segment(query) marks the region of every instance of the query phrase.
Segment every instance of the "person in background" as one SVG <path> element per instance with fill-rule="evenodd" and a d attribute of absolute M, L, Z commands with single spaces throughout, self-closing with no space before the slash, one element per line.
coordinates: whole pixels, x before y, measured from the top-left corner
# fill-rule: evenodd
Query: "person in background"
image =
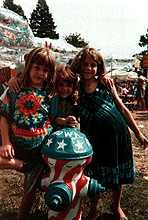
<path fill-rule="evenodd" d="M 146 82 L 145 91 L 145 95 L 144 99 L 145 99 L 146 108 L 148 111 L 148 79 Z"/>
<path fill-rule="evenodd" d="M 142 71 L 138 71 L 137 73 L 138 75 L 138 79 L 136 83 L 137 92 L 136 93 L 137 100 L 136 109 L 139 109 L 141 103 L 142 106 L 142 109 L 145 110 L 146 110 L 146 106 L 144 96 L 145 98 L 145 80 L 142 75 L 143 74 Z"/>
<path fill-rule="evenodd" d="M 130 85 L 129 93 L 132 95 L 133 95 L 134 98 L 136 94 L 135 83 L 136 82 L 132 82 Z"/>
<path fill-rule="evenodd" d="M 125 102 L 128 102 L 128 98 L 127 93 L 128 95 L 129 91 L 126 87 L 126 83 L 125 85 L 124 83 L 121 89 L 121 94 L 125 96 L 126 97 L 122 100 Z"/>
<path fill-rule="evenodd" d="M 2 146 L 0 149 L 0 169 L 13 169 L 21 172 L 25 174 L 26 180 L 25 193 L 22 198 L 19 212 L 17 216 L 17 220 L 21 220 L 28 219 L 27 215 L 28 215 L 34 199 L 36 190 L 36 185 L 37 180 L 43 169 L 43 161 L 41 156 L 41 152 L 42 142 L 45 140 L 46 136 L 50 135 L 52 128 L 50 121 L 50 104 L 51 100 L 48 96 L 53 93 L 52 86 L 52 81 L 55 69 L 55 57 L 49 49 L 42 47 L 36 47 L 28 54 L 25 63 L 25 68 L 21 76 L 20 83 L 20 92 L 15 94 L 9 90 L 7 92 L 1 107 L 1 124 Z"/>
<path fill-rule="evenodd" d="M 134 160 L 130 135 L 128 128 L 128 126 L 131 128 L 142 145 L 146 148 L 148 141 L 143 135 L 136 124 L 130 112 L 120 99 L 116 91 L 115 86 L 108 88 L 100 83 L 100 82 L 107 72 L 106 70 L 104 61 L 100 53 L 94 48 L 86 47 L 77 54 L 70 66 L 71 71 L 77 74 L 79 73 L 81 77 L 80 86 L 80 102 L 78 106 L 80 119 L 80 131 L 85 134 L 93 147 L 94 152 L 91 163 L 85 168 L 85 174 L 95 179 L 97 179 L 100 184 L 108 189 L 112 189 L 113 195 L 113 202 L 111 206 L 112 211 L 118 219 L 127 220 L 127 218 L 120 205 L 120 203 L 122 192 L 123 184 L 130 184 L 134 182 L 136 174 L 135 171 Z M 97 196 L 90 199 L 90 210 L 88 220 L 95 220 L 97 217 L 97 204 L 100 196 Z"/>
<path fill-rule="evenodd" d="M 119 82 L 115 82 L 115 87 L 118 94 L 121 94 L 121 87 L 119 86 Z"/>

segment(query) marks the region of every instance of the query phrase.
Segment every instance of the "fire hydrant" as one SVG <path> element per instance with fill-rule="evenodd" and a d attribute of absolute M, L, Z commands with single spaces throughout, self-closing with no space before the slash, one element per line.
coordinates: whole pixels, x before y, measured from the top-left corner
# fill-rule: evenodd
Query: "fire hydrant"
<path fill-rule="evenodd" d="M 79 131 L 77 127 L 73 128 L 64 128 L 58 131 L 51 134 L 51 135 L 43 145 L 42 150 L 43 159 L 50 169 L 49 172 L 45 173 L 42 178 L 41 183 L 41 190 L 45 192 L 45 202 L 47 205 L 49 210 L 48 213 L 48 220 L 74 220 L 81 220 L 82 209 L 81 204 L 83 198 L 89 196 L 89 197 L 99 195 L 100 193 L 105 191 L 105 188 L 100 185 L 97 181 L 88 177 L 84 175 L 83 171 L 86 166 L 90 163 L 92 156 L 93 152 L 92 147 L 85 135 Z"/>

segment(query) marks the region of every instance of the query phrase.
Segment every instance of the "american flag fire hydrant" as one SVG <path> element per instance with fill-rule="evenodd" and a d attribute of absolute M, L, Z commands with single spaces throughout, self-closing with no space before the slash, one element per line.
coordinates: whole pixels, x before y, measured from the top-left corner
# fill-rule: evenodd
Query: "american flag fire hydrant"
<path fill-rule="evenodd" d="M 84 175 L 83 171 L 86 166 L 90 163 L 93 153 L 92 147 L 85 135 L 79 131 L 77 127 L 73 128 L 64 128 L 56 132 L 52 133 L 45 143 L 42 148 L 42 152 L 43 158 L 45 162 L 49 167 L 49 172 L 45 173 L 42 178 L 41 183 L 41 190 L 45 192 L 45 202 L 48 207 L 48 220 L 81 220 L 82 209 L 81 204 L 83 198 L 88 197 L 95 196 L 105 191 L 105 188 L 100 185 L 97 181 L 88 177 Z"/>

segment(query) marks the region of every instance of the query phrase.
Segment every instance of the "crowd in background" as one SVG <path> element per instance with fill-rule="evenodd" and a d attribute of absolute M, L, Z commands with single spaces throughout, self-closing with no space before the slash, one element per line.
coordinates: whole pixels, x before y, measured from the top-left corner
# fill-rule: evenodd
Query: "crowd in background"
<path fill-rule="evenodd" d="M 148 109 L 148 80 L 145 78 L 144 78 L 142 74 L 143 74 L 142 71 L 137 71 L 138 77 L 136 81 L 130 81 L 124 80 L 126 81 L 120 82 L 116 81 L 115 84 L 116 89 L 120 97 L 122 97 L 123 102 L 127 103 L 131 101 L 133 102 L 135 99 L 137 102 L 135 108 L 136 109 L 138 110 L 139 109 L 145 110 Z M 130 96 L 130 101 L 129 98 L 129 94 Z"/>

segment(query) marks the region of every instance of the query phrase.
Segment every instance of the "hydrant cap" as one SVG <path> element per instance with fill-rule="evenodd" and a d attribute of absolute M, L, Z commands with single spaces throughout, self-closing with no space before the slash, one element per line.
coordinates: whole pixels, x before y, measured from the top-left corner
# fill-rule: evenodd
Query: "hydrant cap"
<path fill-rule="evenodd" d="M 45 156 L 55 159 L 65 160 L 69 160 L 84 159 L 89 157 L 92 156 L 93 152 L 92 147 L 86 136 L 83 133 L 79 132 L 79 131 L 78 127 L 72 128 L 67 127 L 53 133 L 47 138 L 42 147 L 41 153 Z"/>
<path fill-rule="evenodd" d="M 72 192 L 70 188 L 65 184 L 62 182 L 54 182 L 48 187 L 44 196 L 45 198 L 45 203 L 47 204 L 48 208 L 53 210 L 56 211 L 62 211 L 68 208 L 72 201 Z"/>

